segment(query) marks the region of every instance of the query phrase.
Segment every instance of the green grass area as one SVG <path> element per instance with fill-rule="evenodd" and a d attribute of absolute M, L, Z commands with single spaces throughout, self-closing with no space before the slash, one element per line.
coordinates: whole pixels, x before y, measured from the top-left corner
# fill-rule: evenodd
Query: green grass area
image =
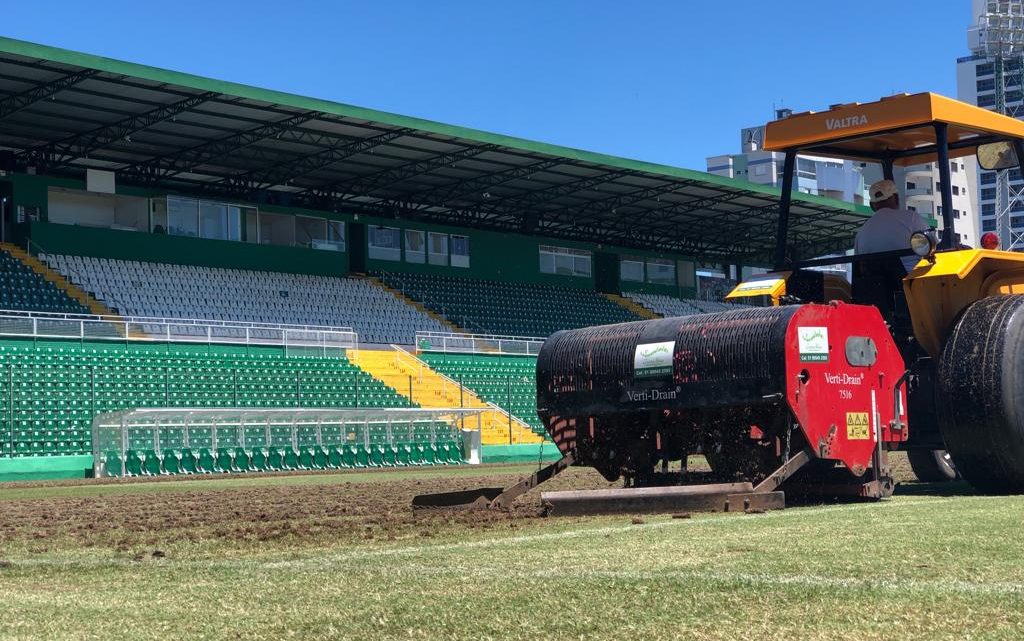
<path fill-rule="evenodd" d="M 758 515 L 695 515 L 691 518 L 643 517 L 640 524 L 625 516 L 576 519 L 423 520 L 394 540 L 362 540 L 323 532 L 310 540 L 294 535 L 255 544 L 218 538 L 179 541 L 173 527 L 155 539 L 164 557 L 101 545 L 79 545 L 67 537 L 30 543 L 40 525 L 0 546 L 0 638 L 231 639 L 521 639 L 525 638 L 848 639 L 1015 639 L 1024 638 L 1024 548 L 1018 536 L 1024 497 L 941 496 L 911 492 L 884 502 L 800 507 Z M 33 488 L 50 498 L 25 496 L 23 488 L 0 490 L 1 505 L 42 505 L 86 509 L 92 499 L 72 487 Z M 97 486 L 135 492 L 137 487 L 180 486 L 207 496 L 209 510 L 218 510 L 218 498 L 241 490 L 221 484 L 240 482 L 234 478 L 207 482 Z M 327 491 L 347 475 L 245 479 L 268 491 L 299 482 L 333 502 Z M 179 501 L 180 494 L 116 497 L 97 505 L 137 510 L 139 519 L 149 518 L 146 500 Z M 424 477 L 397 474 L 373 486 L 381 490 Z"/>

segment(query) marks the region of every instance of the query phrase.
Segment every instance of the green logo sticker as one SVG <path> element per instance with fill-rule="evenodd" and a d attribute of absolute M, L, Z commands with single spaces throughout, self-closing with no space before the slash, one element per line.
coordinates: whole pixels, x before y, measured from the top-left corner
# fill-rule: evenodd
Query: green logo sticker
<path fill-rule="evenodd" d="M 800 362 L 828 362 L 829 356 L 828 331 L 826 327 L 798 327 L 798 337 Z"/>
<path fill-rule="evenodd" d="M 665 341 L 663 342 L 637 345 L 634 360 L 634 378 L 649 378 L 665 376 L 672 376 L 672 360 L 674 348 L 674 341 Z"/>

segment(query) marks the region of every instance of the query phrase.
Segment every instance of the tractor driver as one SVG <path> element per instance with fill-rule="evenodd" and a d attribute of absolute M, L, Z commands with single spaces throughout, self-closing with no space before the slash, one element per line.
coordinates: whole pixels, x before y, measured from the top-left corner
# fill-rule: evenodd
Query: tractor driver
<path fill-rule="evenodd" d="M 913 233 L 928 229 L 928 224 L 915 212 L 900 208 L 898 189 L 892 180 L 881 180 L 872 184 L 869 190 L 870 206 L 874 213 L 870 219 L 864 223 L 856 235 L 854 253 L 861 254 L 906 249 L 910 249 L 910 238 Z M 920 258 L 916 256 L 901 257 L 906 272 L 911 271 Z"/>
<path fill-rule="evenodd" d="M 890 323 L 901 351 L 909 344 L 907 340 L 912 334 L 906 303 L 902 296 L 902 281 L 909 271 L 914 267 L 920 258 L 915 255 L 900 257 L 881 257 L 854 263 L 852 289 L 853 302 L 877 307 L 886 321 Z M 875 214 L 862 225 L 855 238 L 855 254 L 864 254 L 910 249 L 910 237 L 915 232 L 928 229 L 927 223 L 915 212 L 900 208 L 897 186 L 890 180 L 882 180 L 870 185 L 870 205 Z"/>

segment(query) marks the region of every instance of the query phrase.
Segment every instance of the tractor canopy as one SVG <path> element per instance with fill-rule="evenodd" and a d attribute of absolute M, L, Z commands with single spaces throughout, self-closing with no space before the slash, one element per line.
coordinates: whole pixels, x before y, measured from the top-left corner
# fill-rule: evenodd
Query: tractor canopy
<path fill-rule="evenodd" d="M 938 142 L 935 123 L 946 123 L 949 157 L 961 157 L 975 154 L 979 145 L 995 142 L 1024 139 L 1024 123 L 1013 118 L 933 93 L 891 95 L 876 102 L 833 105 L 828 111 L 799 113 L 767 124 L 764 136 L 764 149 L 770 151 L 796 150 L 817 155 L 872 162 L 890 161 L 894 164 L 902 166 L 933 162 L 938 159 Z"/>

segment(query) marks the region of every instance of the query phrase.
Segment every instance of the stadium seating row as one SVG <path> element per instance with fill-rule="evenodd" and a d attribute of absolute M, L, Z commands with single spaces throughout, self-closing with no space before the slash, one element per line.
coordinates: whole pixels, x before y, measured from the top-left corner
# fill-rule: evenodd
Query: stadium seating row
<path fill-rule="evenodd" d="M 0 383 L 6 392 L 0 395 L 0 426 L 0 456 L 87 454 L 91 452 L 91 419 L 97 413 L 137 407 L 314 407 L 340 408 L 371 407 L 389 408 L 409 406 L 411 402 L 348 362 L 344 357 L 286 357 L 281 349 L 220 346 L 207 349 L 189 346 L 58 343 L 35 347 L 28 341 L 5 341 L 0 344 Z"/>
<path fill-rule="evenodd" d="M 747 307 L 747 305 L 694 299 L 681 299 L 659 294 L 639 293 L 630 292 L 623 295 L 646 308 L 664 317 L 686 316 L 696 314 L 722 311 L 739 308 Z"/>
<path fill-rule="evenodd" d="M 537 414 L 536 397 L 536 358 L 532 356 L 500 356 L 465 354 L 450 354 L 423 352 L 419 357 L 433 369 L 471 388 L 481 399 L 494 403 L 528 424 L 538 435 L 547 436 Z"/>
<path fill-rule="evenodd" d="M 525 283 L 515 283 L 419 274 L 378 273 L 378 277 L 389 286 L 471 332 L 490 334 L 545 337 L 561 329 L 639 320 L 638 316 L 592 290 Z"/>
<path fill-rule="evenodd" d="M 0 250 L 0 310 L 39 311 L 54 313 L 89 313 L 89 310 L 71 298 L 56 286 L 6 251 Z"/>
<path fill-rule="evenodd" d="M 363 343 L 386 343 L 413 344 L 416 331 L 448 331 L 447 327 L 365 279 L 332 277 L 119 260 L 50 254 L 43 258 L 52 268 L 124 316 L 183 318 L 342 327 L 353 327 Z"/>

